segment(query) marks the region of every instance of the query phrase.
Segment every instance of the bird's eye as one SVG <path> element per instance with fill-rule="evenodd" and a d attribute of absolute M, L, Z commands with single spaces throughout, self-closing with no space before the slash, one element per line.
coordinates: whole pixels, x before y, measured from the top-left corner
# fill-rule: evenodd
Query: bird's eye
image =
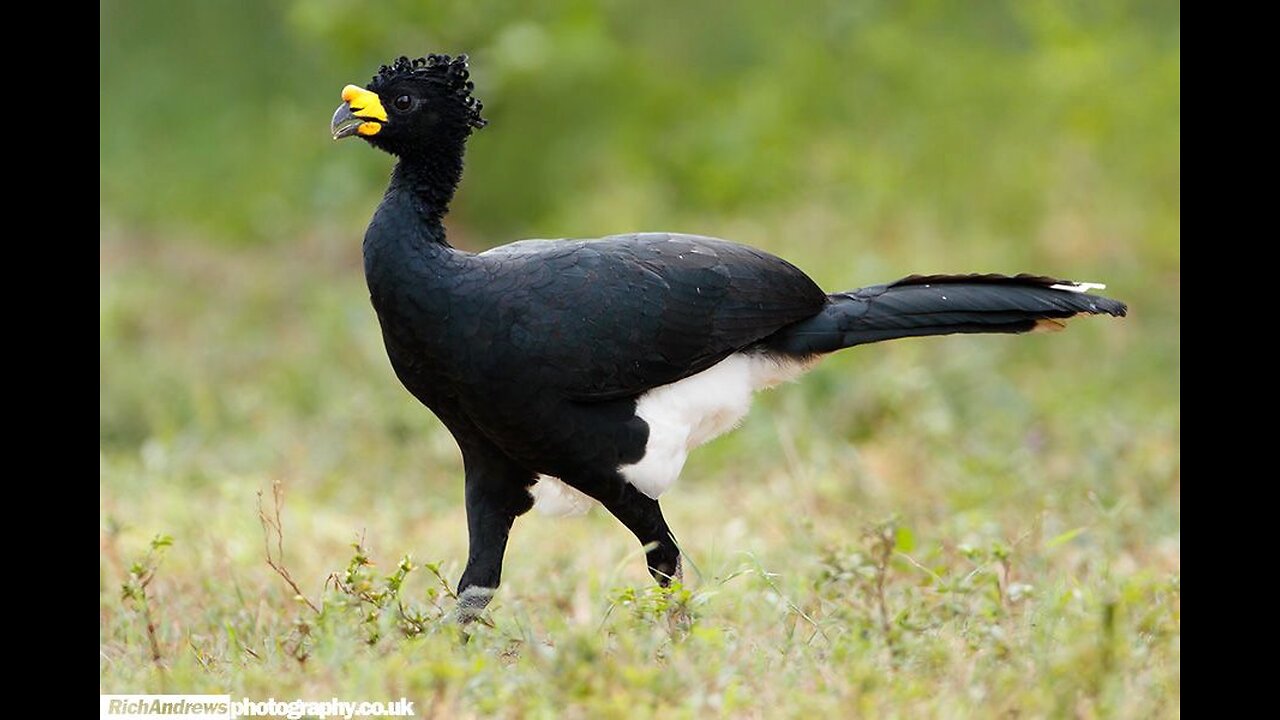
<path fill-rule="evenodd" d="M 393 100 L 393 107 L 397 110 L 403 112 L 410 110 L 413 106 L 413 100 L 411 96 L 407 95 L 402 95 Z"/>

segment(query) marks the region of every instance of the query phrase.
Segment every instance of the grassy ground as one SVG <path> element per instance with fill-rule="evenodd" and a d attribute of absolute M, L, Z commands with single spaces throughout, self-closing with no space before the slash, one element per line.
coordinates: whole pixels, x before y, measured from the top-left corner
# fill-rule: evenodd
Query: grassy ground
<path fill-rule="evenodd" d="M 253 698 L 411 698 L 424 716 L 585 717 L 707 716 L 1169 717 L 1179 714 L 1180 598 L 1179 308 L 1176 248 L 1164 259 L 1089 246 L 1072 256 L 1048 229 L 1031 245 L 1028 267 L 1010 265 L 1010 249 L 912 231 L 881 238 L 817 213 L 796 213 L 746 225 L 712 221 L 697 228 L 786 252 L 833 290 L 892 278 L 912 270 L 1045 270 L 1106 281 L 1134 307 L 1126 321 L 1084 319 L 1057 336 L 932 338 L 863 348 L 834 357 L 802 381 L 761 397 L 744 427 L 698 452 L 663 505 L 689 557 L 686 586 L 668 594 L 651 588 L 638 545 L 601 510 L 579 519 L 521 518 L 512 536 L 504 583 L 484 626 L 462 645 L 453 627 L 436 621 L 448 593 L 429 564 L 454 583 L 466 555 L 460 462 L 449 435 L 396 384 L 385 359 L 360 275 L 358 242 L 320 234 L 270 248 L 215 249 L 104 230 L 101 246 L 101 692 L 225 692 Z M 283 563 L 317 613 L 268 567 L 258 495 L 273 519 L 272 486 L 282 487 Z M 388 584 L 403 556 L 412 556 L 412 570 Z M 799 232 L 819 240 L 791 248 L 786 238 Z"/>

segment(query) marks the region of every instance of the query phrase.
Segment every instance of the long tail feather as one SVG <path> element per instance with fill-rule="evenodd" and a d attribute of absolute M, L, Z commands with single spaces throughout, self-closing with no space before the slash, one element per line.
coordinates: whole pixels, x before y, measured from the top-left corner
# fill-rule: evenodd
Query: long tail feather
<path fill-rule="evenodd" d="M 1087 292 L 1105 287 L 1095 283 L 1080 283 L 1041 276 L 974 275 L 911 276 L 895 282 L 832 295 L 826 308 L 816 316 L 784 328 L 765 342 L 770 349 L 799 355 L 830 352 L 851 346 L 905 337 L 965 333 L 1021 333 L 1039 329 L 1060 329 L 1064 320 L 1080 313 L 1125 316 L 1128 307 L 1123 303 Z"/>

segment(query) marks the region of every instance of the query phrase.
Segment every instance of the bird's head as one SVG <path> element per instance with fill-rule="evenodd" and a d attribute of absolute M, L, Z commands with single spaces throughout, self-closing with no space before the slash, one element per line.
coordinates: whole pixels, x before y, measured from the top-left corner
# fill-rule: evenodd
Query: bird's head
<path fill-rule="evenodd" d="M 332 118 L 331 130 L 334 140 L 355 136 L 362 137 L 376 147 L 400 157 L 432 152 L 436 148 L 457 147 L 475 130 L 487 124 L 480 114 L 483 105 L 471 94 L 475 85 L 470 81 L 466 54 L 453 58 L 447 55 L 432 54 L 425 57 L 412 60 L 402 56 L 389 65 L 384 65 L 364 89 L 350 84 L 342 90 L 342 102 Z"/>

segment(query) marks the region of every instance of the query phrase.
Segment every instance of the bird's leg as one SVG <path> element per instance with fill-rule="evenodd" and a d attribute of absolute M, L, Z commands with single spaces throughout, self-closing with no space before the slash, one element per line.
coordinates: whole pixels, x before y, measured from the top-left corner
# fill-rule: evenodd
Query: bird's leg
<path fill-rule="evenodd" d="M 464 625 L 477 619 L 500 585 L 503 558 L 510 530 L 515 518 L 532 507 L 532 499 L 526 489 L 533 481 L 532 474 L 491 453 L 464 453 L 466 472 L 466 506 L 469 534 L 469 555 L 466 567 L 458 584 L 457 620 Z"/>
<path fill-rule="evenodd" d="M 476 619 L 487 605 L 500 584 L 503 558 L 510 528 L 515 516 L 498 512 L 481 502 L 474 502 L 468 491 L 467 508 L 469 532 L 469 555 L 466 567 L 458 584 L 458 597 L 457 618 L 460 623 L 466 624 Z"/>
<path fill-rule="evenodd" d="M 657 500 L 649 497 L 621 478 L 611 482 L 594 497 L 632 532 L 646 549 L 647 564 L 651 574 L 661 586 L 666 587 L 674 580 L 682 579 L 682 570 L 679 550 Z"/>

